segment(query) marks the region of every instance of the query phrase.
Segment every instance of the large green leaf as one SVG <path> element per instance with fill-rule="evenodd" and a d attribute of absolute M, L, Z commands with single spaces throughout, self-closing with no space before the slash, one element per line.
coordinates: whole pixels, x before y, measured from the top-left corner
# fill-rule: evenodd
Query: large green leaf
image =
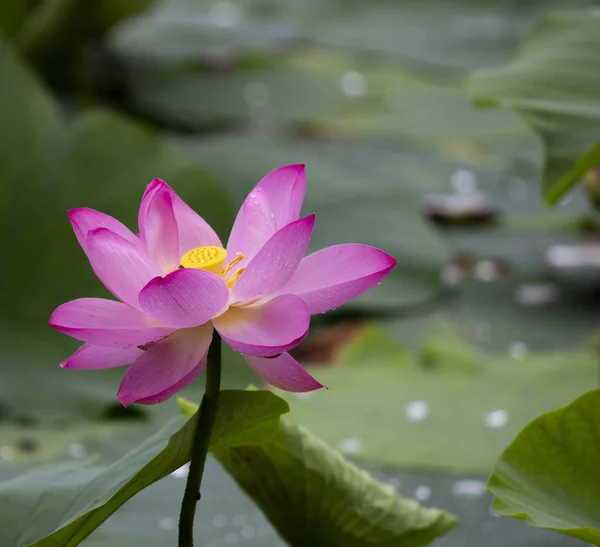
<path fill-rule="evenodd" d="M 0 514 L 0 535 L 2 545 L 9 547 L 21 547 L 25 544 L 38 547 L 76 546 L 130 498 L 143 489 L 184 465 L 189 459 L 196 420 L 191 420 L 184 425 L 181 420 L 175 420 L 120 459 L 108 466 L 96 465 L 92 462 L 66 463 L 48 467 L 22 476 L 0 485 L 3 510 Z M 280 415 L 288 411 L 288 405 L 270 392 L 223 391 L 210 450 L 223 450 L 234 446 L 263 441 L 276 433 Z"/>
<path fill-rule="evenodd" d="M 548 203 L 554 203 L 579 181 L 586 171 L 600 163 L 600 152 L 598 132 L 600 121 L 600 39 L 597 30 L 600 19 L 600 10 L 591 9 L 575 12 L 554 13 L 543 17 L 525 43 L 517 57 L 505 67 L 477 72 L 470 77 L 469 88 L 472 95 L 480 104 L 496 103 L 516 111 L 540 136 L 547 148 L 543 179 L 544 194 Z"/>
<path fill-rule="evenodd" d="M 391 486 L 382 484 L 344 459 L 342 455 L 301 427 L 282 419 L 277 434 L 269 441 L 243 446 L 230 446 L 213 450 L 214 455 L 242 488 L 257 504 L 284 539 L 293 547 L 322 547 L 334 545 L 357 547 L 367 544 L 389 547 L 415 547 L 427 544 L 456 525 L 455 516 L 440 510 L 421 507 L 417 502 L 399 497 Z M 194 411 L 192 407 L 186 407 L 188 415 Z"/>
<path fill-rule="evenodd" d="M 500 514 L 524 520 L 535 526 L 555 530 L 595 545 L 600 545 L 600 471 L 597 464 L 600 459 L 600 389 L 583 395 L 565 407 L 540 416 L 524 428 L 497 461 L 487 487 L 495 496 L 494 509 Z"/>

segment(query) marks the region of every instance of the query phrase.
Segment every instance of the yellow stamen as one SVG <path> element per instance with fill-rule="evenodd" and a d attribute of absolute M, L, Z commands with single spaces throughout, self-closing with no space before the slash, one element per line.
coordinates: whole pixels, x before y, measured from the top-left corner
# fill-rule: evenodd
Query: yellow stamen
<path fill-rule="evenodd" d="M 243 254 L 238 252 L 235 257 L 227 266 L 223 272 L 224 276 L 228 274 L 232 269 L 235 265 L 236 265 L 244 258 Z M 241 276 L 241 271 L 240 274 Z"/>
<path fill-rule="evenodd" d="M 232 289 L 234 285 L 238 280 L 242 274 L 244 272 L 245 268 L 241 268 L 228 280 L 226 282 L 229 288 Z"/>
<path fill-rule="evenodd" d="M 226 250 L 222 248 L 214 246 L 206 246 L 195 248 L 185 253 L 181 259 L 181 266 L 184 268 L 202 269 L 220 275 L 222 274 L 222 266 L 226 257 Z"/>

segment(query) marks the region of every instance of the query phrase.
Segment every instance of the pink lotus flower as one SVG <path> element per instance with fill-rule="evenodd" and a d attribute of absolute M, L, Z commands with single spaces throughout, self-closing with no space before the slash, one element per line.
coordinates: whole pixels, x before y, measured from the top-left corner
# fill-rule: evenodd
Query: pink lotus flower
<path fill-rule="evenodd" d="M 119 301 L 86 297 L 62 304 L 51 314 L 50 326 L 85 343 L 60 366 L 75 369 L 99 369 L 131 364 L 122 380 L 116 397 L 125 405 L 135 402 L 149 405 L 163 401 L 192 382 L 204 366 L 214 327 L 232 349 L 241 353 L 256 373 L 269 383 L 284 390 L 298 392 L 309 391 L 324 387 L 286 352 L 297 345 L 308 333 L 310 316 L 331 310 L 363 293 L 384 278 L 397 262 L 389 254 L 367 245 L 349 244 L 330 247 L 304 257 L 313 229 L 315 215 L 299 218 L 306 186 L 304 165 L 292 165 L 272 171 L 250 192 L 236 218 L 226 250 L 211 227 L 158 178 L 151 182 L 143 196 L 138 216 L 139 232 L 138 236 L 113 217 L 85 207 L 68 211 L 73 230 L 98 278 Z"/>

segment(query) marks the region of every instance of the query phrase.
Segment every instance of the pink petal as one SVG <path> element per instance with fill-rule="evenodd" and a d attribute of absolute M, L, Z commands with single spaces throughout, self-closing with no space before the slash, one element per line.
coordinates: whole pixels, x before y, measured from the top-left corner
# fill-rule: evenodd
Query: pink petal
<path fill-rule="evenodd" d="M 174 329 L 162 326 L 145 314 L 123 303 L 99 298 L 83 298 L 68 302 L 56 308 L 51 317 L 49 323 L 51 327 L 77 339 L 96 345 L 126 347 L 144 345 L 169 335 Z"/>
<path fill-rule="evenodd" d="M 296 346 L 308 333 L 310 316 L 306 305 L 302 299 L 293 295 L 281 295 L 263 304 L 244 307 L 232 307 L 224 314 L 212 320 L 214 326 L 229 345 L 236 351 L 249 355 L 263 357 L 275 356 Z"/>
<path fill-rule="evenodd" d="M 166 325 L 179 328 L 194 327 L 205 323 L 225 310 L 228 304 L 229 290 L 223 279 L 212 273 L 198 269 L 179 269 L 164 277 L 157 277 L 149 282 L 141 291 L 139 295 L 139 302 L 142 310 Z"/>
<path fill-rule="evenodd" d="M 178 267 L 180 257 L 179 253 L 178 228 L 173 209 L 172 197 L 173 191 L 162 181 L 155 181 L 149 185 L 143 196 L 138 215 L 138 221 L 140 232 L 140 239 L 144 242 L 151 259 L 166 273 Z"/>
<path fill-rule="evenodd" d="M 305 300 L 312 315 L 322 313 L 335 308 L 355 298 L 380 282 L 396 264 L 396 260 L 388 254 L 371 246 L 359 244 L 342 244 L 320 250 L 304 258 L 291 279 L 277 291 L 277 294 L 296 294 Z"/>
<path fill-rule="evenodd" d="M 118 298 L 134 307 L 139 308 L 138 297 L 139 292 L 151 279 L 162 274 L 160 268 L 153 262 L 139 243 L 135 244 L 129 241 L 105 228 L 97 228 L 88 233 L 85 244 L 85 249 L 93 269 L 96 274 L 110 292 Z"/>
<path fill-rule="evenodd" d="M 97 228 L 105 228 L 131 242 L 137 244 L 139 243 L 136 236 L 124 225 L 114 218 L 108 215 L 90 208 L 76 208 L 68 211 L 68 216 L 76 236 L 81 246 L 85 251 L 85 239 L 89 232 Z"/>
<path fill-rule="evenodd" d="M 190 382 L 199 373 L 206 356 L 212 338 L 213 330 L 211 325 L 205 325 L 192 329 L 184 329 L 176 331 L 172 336 L 152 346 L 141 355 L 128 369 L 123 378 L 118 390 L 117 399 L 126 406 L 134 402 L 154 403 L 167 398 Z"/>
<path fill-rule="evenodd" d="M 264 381 L 273 386 L 291 392 L 306 392 L 315 390 L 324 387 L 324 386 L 309 374 L 305 370 L 296 360 L 287 353 L 284 353 L 279 356 L 272 358 L 264 358 L 248 356 L 244 356 L 246 360 L 251 367 Z"/>
<path fill-rule="evenodd" d="M 232 290 L 232 301 L 244 303 L 272 294 L 283 285 L 290 280 L 300 263 L 307 249 L 314 226 L 315 215 L 311 215 L 288 224 L 274 234 L 250 262 Z"/>
<path fill-rule="evenodd" d="M 214 246 L 221 247 L 222 243 L 217 235 L 207 222 L 188 206 L 172 189 L 167 183 L 159 179 L 154 179 L 147 188 L 142 200 L 139 216 L 140 230 L 148 208 L 148 204 L 157 193 L 163 194 L 163 200 L 168 196 L 177 228 L 177 238 L 178 242 L 177 255 L 177 261 L 188 251 L 194 248 L 205 246 Z"/>
<path fill-rule="evenodd" d="M 200 373 L 203 369 L 207 361 L 204 360 L 182 379 L 163 391 L 152 396 L 141 398 L 136 401 L 138 404 L 151 405 L 163 402 L 179 391 L 180 391 L 189 385 Z"/>
<path fill-rule="evenodd" d="M 248 263 L 269 238 L 278 230 L 282 228 L 287 224 L 298 219 L 304 197 L 306 185 L 306 178 L 304 165 L 289 165 L 275 170 L 265 176 L 249 194 L 239 212 L 233 227 L 227 246 L 228 254 L 227 261 L 234 259 L 238 253 L 242 253 L 245 259 L 239 264 L 243 266 Z"/>
<path fill-rule="evenodd" d="M 86 370 L 110 368 L 116 367 L 132 363 L 144 351 L 135 346 L 127 348 L 99 346 L 85 343 L 70 357 L 59 365 L 64 368 Z"/>

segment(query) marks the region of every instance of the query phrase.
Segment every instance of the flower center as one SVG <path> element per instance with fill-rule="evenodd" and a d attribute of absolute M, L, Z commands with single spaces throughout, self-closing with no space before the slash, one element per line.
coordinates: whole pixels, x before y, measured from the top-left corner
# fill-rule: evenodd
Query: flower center
<path fill-rule="evenodd" d="M 181 259 L 181 266 L 184 268 L 203 269 L 219 275 L 223 273 L 223 264 L 227 254 L 225 249 L 214 246 L 204 246 L 202 247 L 194 248 L 184 254 Z"/>
<path fill-rule="evenodd" d="M 210 246 L 205 246 L 192 249 L 184 254 L 181 259 L 180 264 L 182 268 L 189 268 L 206 270 L 225 278 L 227 277 L 226 282 L 230 289 L 231 289 L 243 272 L 245 268 L 241 268 L 234 272 L 234 267 L 243 259 L 243 255 L 240 253 L 224 268 L 224 262 L 227 254 L 226 250 L 220 247 Z"/>

